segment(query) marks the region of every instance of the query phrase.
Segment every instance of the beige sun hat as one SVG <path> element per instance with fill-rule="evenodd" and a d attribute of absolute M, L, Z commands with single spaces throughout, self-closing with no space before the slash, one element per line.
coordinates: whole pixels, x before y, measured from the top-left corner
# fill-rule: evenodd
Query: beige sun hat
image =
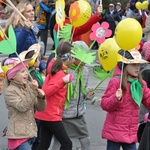
<path fill-rule="evenodd" d="M 123 50 L 119 50 L 118 53 L 123 57 L 120 57 L 120 60 L 118 60 L 126 64 L 138 64 L 145 63 L 149 63 L 149 62 L 143 59 L 142 58 L 142 57 L 139 51 L 135 49 L 134 49 L 127 51 Z"/>

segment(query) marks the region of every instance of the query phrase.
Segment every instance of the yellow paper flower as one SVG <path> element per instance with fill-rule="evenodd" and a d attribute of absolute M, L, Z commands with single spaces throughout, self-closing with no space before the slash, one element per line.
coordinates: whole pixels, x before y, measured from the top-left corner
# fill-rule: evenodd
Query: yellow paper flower
<path fill-rule="evenodd" d="M 63 23 L 65 19 L 65 14 L 64 7 L 65 9 L 65 4 L 64 0 L 57 0 L 56 3 L 55 7 L 56 11 L 56 20 L 57 24 L 59 24 L 61 28 L 63 27 Z"/>

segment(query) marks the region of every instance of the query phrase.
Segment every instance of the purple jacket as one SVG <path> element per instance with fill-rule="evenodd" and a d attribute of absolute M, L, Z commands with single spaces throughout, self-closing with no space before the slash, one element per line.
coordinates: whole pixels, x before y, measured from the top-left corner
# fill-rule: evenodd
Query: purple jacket
<path fill-rule="evenodd" d="M 137 142 L 137 135 L 139 112 L 139 107 L 134 101 L 132 98 L 130 90 L 130 83 L 128 82 L 127 86 L 127 90 L 125 94 L 123 96 L 120 102 L 119 103 L 115 95 L 115 94 L 120 85 L 120 78 L 117 78 L 115 77 L 111 79 L 105 92 L 102 98 L 101 104 L 100 104 L 103 110 L 107 111 L 107 115 L 106 118 L 102 132 L 102 138 L 116 142 L 120 142 L 129 143 Z M 143 93 L 142 102 L 150 111 L 150 91 L 146 84 L 146 83 L 143 79 L 143 84 L 144 84 L 142 89 Z"/>

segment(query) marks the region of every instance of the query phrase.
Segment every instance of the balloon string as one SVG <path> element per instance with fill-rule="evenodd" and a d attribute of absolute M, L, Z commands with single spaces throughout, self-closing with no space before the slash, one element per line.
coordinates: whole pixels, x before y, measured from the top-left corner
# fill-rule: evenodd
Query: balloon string
<path fill-rule="evenodd" d="M 75 26 L 73 29 L 73 33 L 72 31 L 70 42 L 72 43 L 73 37 L 75 30 Z"/>

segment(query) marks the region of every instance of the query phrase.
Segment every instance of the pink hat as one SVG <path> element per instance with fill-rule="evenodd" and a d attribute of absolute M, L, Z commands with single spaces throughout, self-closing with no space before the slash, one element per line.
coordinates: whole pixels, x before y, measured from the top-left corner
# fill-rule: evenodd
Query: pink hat
<path fill-rule="evenodd" d="M 142 47 L 142 52 L 141 53 L 145 58 L 147 61 L 150 61 L 150 40 L 146 42 L 145 42 Z"/>
<path fill-rule="evenodd" d="M 28 67 L 28 63 L 32 60 L 31 59 L 25 60 L 21 62 L 20 61 L 18 58 L 9 58 L 5 60 L 2 65 L 3 65 L 2 68 L 2 69 L 6 69 L 6 72 L 5 70 L 8 80 L 9 80 L 13 78 L 15 76 L 16 72 L 23 68 L 24 66 L 27 67 Z"/>

